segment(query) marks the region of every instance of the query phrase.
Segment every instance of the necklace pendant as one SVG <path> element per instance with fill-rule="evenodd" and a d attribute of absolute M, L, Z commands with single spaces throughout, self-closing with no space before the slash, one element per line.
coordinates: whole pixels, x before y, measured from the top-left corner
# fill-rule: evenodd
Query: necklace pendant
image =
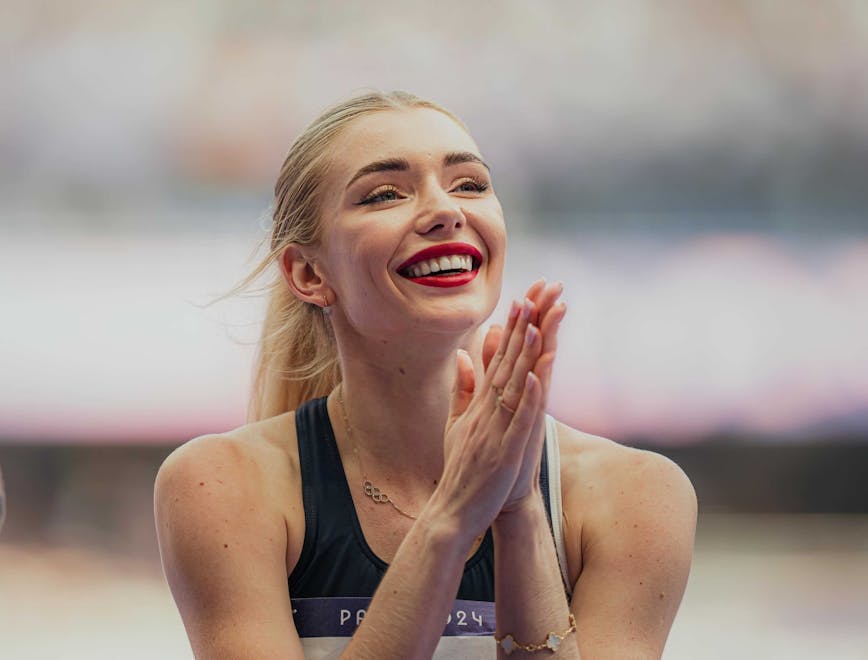
<path fill-rule="evenodd" d="M 367 479 L 358 449 L 352 435 L 352 428 L 349 422 L 343 398 L 343 383 L 341 383 L 337 395 L 346 431 L 352 445 L 353 450 L 358 460 L 362 475 L 365 476 L 363 483 L 364 494 L 369 497 L 378 504 L 383 503 L 390 504 L 401 514 L 416 521 L 417 517 L 407 513 L 402 510 L 393 502 L 389 496 L 375 487 L 371 481 Z"/>
<path fill-rule="evenodd" d="M 364 491 L 371 499 L 378 503 L 390 503 L 391 501 L 388 496 L 377 488 L 369 481 L 364 481 Z"/>

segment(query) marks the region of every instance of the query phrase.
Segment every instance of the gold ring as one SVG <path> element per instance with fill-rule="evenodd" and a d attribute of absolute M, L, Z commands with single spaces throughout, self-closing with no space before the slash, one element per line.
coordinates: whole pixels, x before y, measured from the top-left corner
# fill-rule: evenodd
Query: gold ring
<path fill-rule="evenodd" d="M 514 415 L 517 411 L 506 404 L 503 396 L 499 394 L 496 397 L 496 408 L 499 407 L 505 410 Z"/>

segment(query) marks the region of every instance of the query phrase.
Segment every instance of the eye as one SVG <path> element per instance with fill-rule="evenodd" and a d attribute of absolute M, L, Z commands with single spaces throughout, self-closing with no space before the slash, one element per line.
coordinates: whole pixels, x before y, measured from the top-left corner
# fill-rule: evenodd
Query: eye
<path fill-rule="evenodd" d="M 397 200 L 400 196 L 399 191 L 395 186 L 386 186 L 375 189 L 356 204 L 361 205 L 366 205 L 375 204 Z"/>
<path fill-rule="evenodd" d="M 453 190 L 453 192 L 461 192 L 482 193 L 489 189 L 490 184 L 483 180 L 473 177 L 469 177 L 462 180 Z"/>

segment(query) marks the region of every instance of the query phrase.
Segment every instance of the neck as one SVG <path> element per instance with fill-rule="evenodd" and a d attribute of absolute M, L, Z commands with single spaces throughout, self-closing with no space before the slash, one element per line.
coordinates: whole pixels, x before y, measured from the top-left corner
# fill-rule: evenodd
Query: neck
<path fill-rule="evenodd" d="M 340 386 L 343 411 L 334 392 L 328 404 L 332 421 L 343 437 L 342 456 L 350 456 L 354 444 L 368 478 L 381 488 L 389 487 L 404 492 L 433 491 L 444 465 L 443 438 L 456 371 L 456 352 L 459 347 L 467 350 L 477 365 L 477 383 L 481 378 L 481 334 L 475 331 L 448 341 L 441 335 L 423 338 L 417 336 L 407 343 L 354 338 L 351 342 L 338 340 L 343 381 Z M 344 410 L 351 429 L 344 428 Z"/>

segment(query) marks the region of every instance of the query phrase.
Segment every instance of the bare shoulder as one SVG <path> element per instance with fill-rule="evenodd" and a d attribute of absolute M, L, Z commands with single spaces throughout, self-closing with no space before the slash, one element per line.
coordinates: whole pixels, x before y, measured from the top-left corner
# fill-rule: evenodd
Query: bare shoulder
<path fill-rule="evenodd" d="M 668 458 L 655 452 L 625 446 L 608 439 L 577 430 L 559 423 L 558 436 L 562 465 L 562 478 L 564 491 L 585 504 L 584 510 L 591 516 L 611 515 L 613 511 L 653 504 L 655 508 L 662 507 L 662 511 L 678 512 L 695 515 L 696 505 L 695 491 L 688 477 L 678 465 Z"/>
<path fill-rule="evenodd" d="M 686 585 L 692 558 L 697 510 L 696 496 L 690 481 L 678 465 L 660 454 L 624 446 L 603 438 L 560 425 L 558 437 L 561 450 L 565 538 L 569 554 L 573 592 L 570 606 L 580 628 L 584 631 L 582 653 L 602 657 L 660 657 Z"/>
<path fill-rule="evenodd" d="M 224 526 L 233 527 L 243 519 L 228 513 L 242 514 L 245 508 L 256 507 L 275 516 L 279 515 L 277 507 L 271 507 L 269 503 L 281 501 L 278 492 L 286 489 L 291 469 L 287 469 L 289 452 L 276 441 L 276 427 L 281 426 L 280 421 L 276 419 L 246 425 L 230 432 L 197 437 L 178 447 L 166 458 L 158 472 L 155 483 L 155 513 L 158 524 L 162 518 L 173 516 L 185 516 L 189 518 L 184 530 L 192 530 L 199 526 L 210 525 L 219 518 Z"/>
<path fill-rule="evenodd" d="M 286 437 L 294 434 L 292 415 L 283 415 L 262 422 L 252 423 L 226 433 L 200 436 L 178 447 L 165 460 L 158 472 L 155 484 L 155 514 L 161 551 L 186 538 L 199 538 L 205 530 L 221 529 L 227 538 L 240 537 L 255 524 L 281 529 L 285 527 L 283 503 L 287 501 L 285 494 L 291 486 L 292 461 Z"/>
<path fill-rule="evenodd" d="M 290 479 L 286 448 L 281 446 L 291 420 L 276 418 L 221 434 L 198 437 L 179 447 L 165 460 L 158 473 L 155 485 L 155 516 L 163 568 L 197 656 L 234 656 L 243 649 L 246 657 L 284 655 L 298 652 L 298 640 L 292 621 L 286 579 L 287 524 L 285 506 Z"/>
<path fill-rule="evenodd" d="M 159 495 L 166 489 L 187 493 L 203 487 L 225 484 L 225 479 L 234 480 L 246 495 L 269 485 L 269 477 L 275 465 L 281 463 L 276 458 L 290 456 L 288 437 L 294 435 L 294 426 L 291 415 L 287 414 L 261 422 L 251 423 L 225 433 L 200 436 L 180 445 L 164 461 L 158 473 L 155 489 Z"/>

